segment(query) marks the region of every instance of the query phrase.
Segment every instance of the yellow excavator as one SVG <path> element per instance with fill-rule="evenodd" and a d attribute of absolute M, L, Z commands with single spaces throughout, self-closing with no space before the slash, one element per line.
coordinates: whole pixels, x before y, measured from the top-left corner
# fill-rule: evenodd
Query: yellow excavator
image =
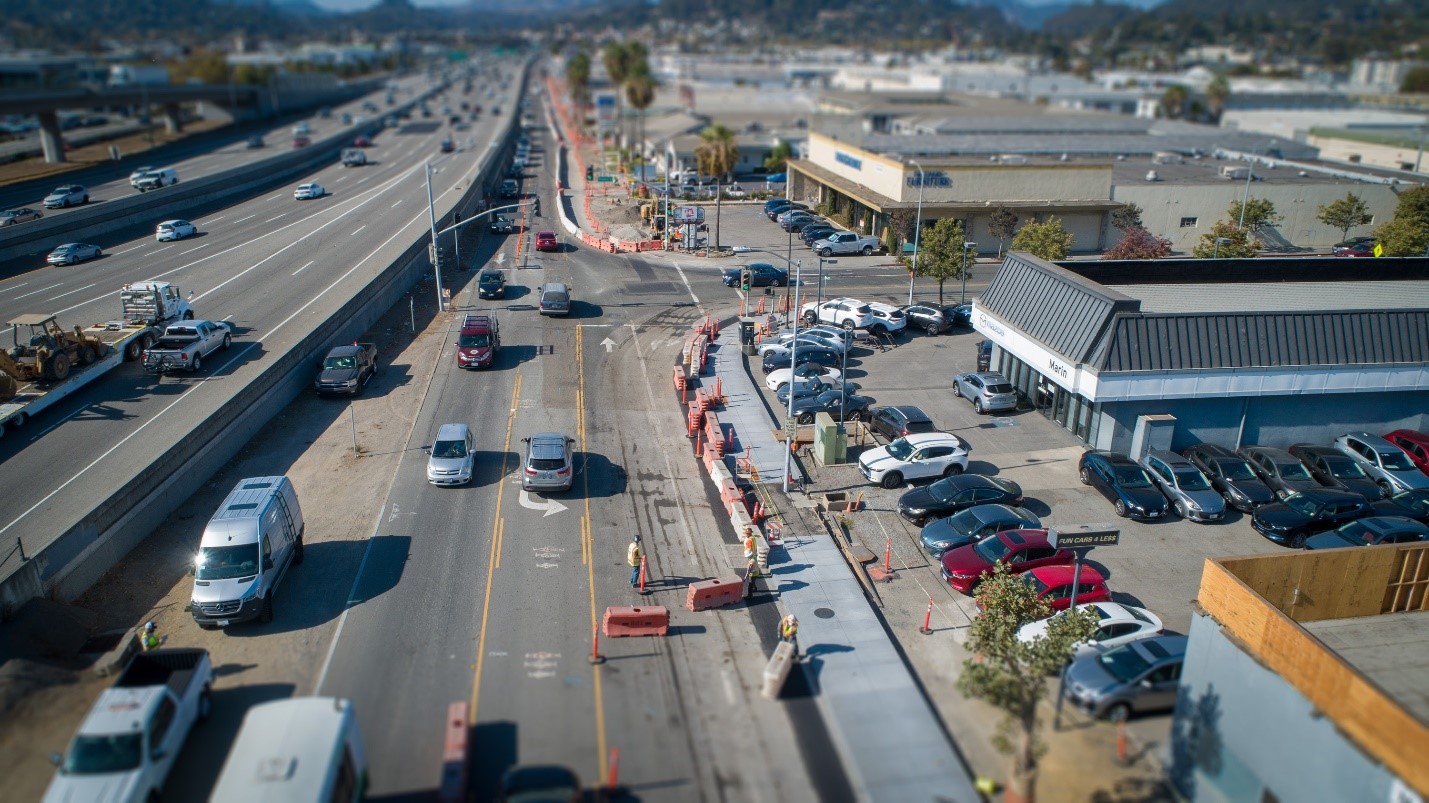
<path fill-rule="evenodd" d="M 75 326 L 72 332 L 62 328 L 53 315 L 31 314 L 20 316 L 10 322 L 14 336 L 14 346 L 0 353 L 0 402 L 12 399 L 18 392 L 20 384 L 42 380 L 57 382 L 68 377 L 73 364 L 88 365 L 107 354 L 109 346 L 99 339 L 85 335 L 81 326 Z"/>

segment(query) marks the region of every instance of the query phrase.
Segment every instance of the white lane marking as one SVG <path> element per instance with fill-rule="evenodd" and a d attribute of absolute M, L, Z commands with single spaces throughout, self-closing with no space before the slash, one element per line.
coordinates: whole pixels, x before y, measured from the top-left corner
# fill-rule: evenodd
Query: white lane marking
<path fill-rule="evenodd" d="M 180 256 L 188 254 L 206 247 L 206 244 L 201 244 L 197 246 L 179 253 Z"/>
<path fill-rule="evenodd" d="M 323 663 L 314 689 L 315 693 L 321 690 L 324 682 L 339 639 L 349 612 L 356 602 L 357 591 L 381 523 L 382 514 L 385 510 L 385 506 L 379 512 L 370 537 L 352 584 L 349 594 Z"/>
<path fill-rule="evenodd" d="M 50 426 L 39 432 L 30 438 L 30 442 L 35 442 L 45 435 L 89 409 L 91 405 L 87 403 L 83 405 Z"/>
<path fill-rule="evenodd" d="M 363 178 L 358 179 L 357 183 L 359 184 L 364 182 L 367 180 L 368 176 L 364 176 Z"/>
<path fill-rule="evenodd" d="M 116 256 L 136 250 L 140 248 L 145 247 L 143 244 L 139 244 L 121 251 L 111 252 L 110 256 Z"/>
<path fill-rule="evenodd" d="M 226 322 L 232 319 L 233 315 L 231 314 L 227 316 L 226 316 L 221 320 L 225 322 Z"/>
<path fill-rule="evenodd" d="M 348 177 L 346 176 L 342 176 L 337 178 L 333 181 L 334 184 L 339 183 L 343 181 Z"/>
<path fill-rule="evenodd" d="M 204 221 L 205 224 L 210 224 L 218 221 L 224 219 L 227 215 L 221 215 L 217 217 L 210 218 Z"/>
<path fill-rule="evenodd" d="M 687 291 L 695 304 L 699 304 L 700 301 L 693 291 L 684 271 L 679 262 L 674 262 L 675 267 Z"/>
<path fill-rule="evenodd" d="M 394 208 L 402 203 L 402 199 L 399 199 L 399 200 L 393 203 L 390 208 Z"/>
<path fill-rule="evenodd" d="M 63 293 L 47 299 L 45 301 L 52 301 L 62 297 L 88 289 L 95 286 L 98 283 L 91 283 L 91 284 Z"/>
<path fill-rule="evenodd" d="M 62 286 L 63 283 L 58 283 L 41 289 L 17 296 L 16 296 L 14 300 L 18 300 L 44 291 Z"/>
<path fill-rule="evenodd" d="M 356 231 L 354 231 L 352 236 L 356 236 L 359 233 L 366 228 L 366 224 L 361 225 Z"/>
<path fill-rule="evenodd" d="M 280 193 L 271 197 L 267 200 L 276 200 L 284 197 L 286 193 Z"/>
<path fill-rule="evenodd" d="M 308 262 L 292 274 L 293 276 L 297 275 L 308 267 L 314 264 L 315 260 L 311 260 Z"/>
<path fill-rule="evenodd" d="M 244 222 L 255 217 L 256 217 L 256 212 L 255 214 L 249 215 L 245 217 L 238 220 L 234 221 L 235 224 Z"/>
<path fill-rule="evenodd" d="M 278 215 L 263 222 L 266 223 L 270 223 L 278 220 L 284 217 L 286 215 Z"/>

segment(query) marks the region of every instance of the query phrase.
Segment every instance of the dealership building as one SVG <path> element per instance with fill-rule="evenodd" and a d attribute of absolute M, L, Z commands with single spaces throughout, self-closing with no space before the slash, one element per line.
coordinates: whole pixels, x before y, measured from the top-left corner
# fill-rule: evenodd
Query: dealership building
<path fill-rule="evenodd" d="M 1429 259 L 1312 259 L 1081 261 L 1054 264 L 1019 251 L 1009 254 L 974 305 L 973 327 L 993 343 L 991 367 L 1008 378 L 1028 405 L 1096 448 L 1128 453 L 1136 442 L 1179 449 L 1200 442 L 1286 446 L 1299 442 L 1325 443 L 1348 431 L 1429 430 Z"/>

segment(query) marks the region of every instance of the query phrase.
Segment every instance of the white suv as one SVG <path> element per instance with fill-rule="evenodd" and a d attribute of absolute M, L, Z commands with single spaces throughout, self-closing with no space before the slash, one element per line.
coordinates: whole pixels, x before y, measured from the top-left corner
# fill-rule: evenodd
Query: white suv
<path fill-rule="evenodd" d="M 849 298 L 838 298 L 820 303 L 812 301 L 801 306 L 801 316 L 805 321 L 831 324 L 847 330 L 866 329 L 873 325 L 877 319 L 868 304 L 860 300 Z"/>
<path fill-rule="evenodd" d="M 903 331 L 906 327 L 908 320 L 906 315 L 900 307 L 880 302 L 867 302 L 875 319 L 870 328 L 876 333 L 891 334 Z"/>
<path fill-rule="evenodd" d="M 859 458 L 859 471 L 869 481 L 890 489 L 899 487 L 907 479 L 934 478 L 963 473 L 967 466 L 970 447 L 958 437 L 948 433 L 935 432 L 911 434 L 897 439 L 886 446 L 867 451 Z"/>

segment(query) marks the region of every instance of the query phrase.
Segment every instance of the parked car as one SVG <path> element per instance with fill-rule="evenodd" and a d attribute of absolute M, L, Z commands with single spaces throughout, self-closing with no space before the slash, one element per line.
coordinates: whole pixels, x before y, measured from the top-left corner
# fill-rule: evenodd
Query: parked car
<path fill-rule="evenodd" d="M 1288 449 L 1289 453 L 1299 459 L 1317 482 L 1322 486 L 1359 493 L 1372 503 L 1387 495 L 1364 471 L 1355 461 L 1337 449 L 1331 447 L 1308 444 L 1295 444 Z"/>
<path fill-rule="evenodd" d="M 523 491 L 568 491 L 572 487 L 574 470 L 573 451 L 574 439 L 559 433 L 547 432 L 533 435 L 522 440 L 526 444 L 522 479 Z"/>
<path fill-rule="evenodd" d="M 978 414 L 1014 410 L 1017 406 L 1017 396 L 1012 386 L 999 372 L 976 372 L 956 375 L 953 380 L 953 395 L 971 400 L 974 409 Z"/>
<path fill-rule="evenodd" d="M 294 190 L 294 196 L 295 200 L 309 200 L 323 197 L 326 193 L 325 188 L 320 184 L 313 182 L 301 184 Z"/>
<path fill-rule="evenodd" d="M 1374 237 L 1364 236 L 1349 239 L 1349 240 L 1337 243 L 1332 248 L 1332 254 L 1336 257 L 1373 257 L 1373 250 L 1377 241 Z"/>
<path fill-rule="evenodd" d="M 985 372 L 990 371 L 993 345 L 990 340 L 981 340 L 976 345 L 976 363 L 978 372 Z"/>
<path fill-rule="evenodd" d="M 1429 488 L 1429 477 L 1419 470 L 1410 459 L 1406 452 L 1383 438 L 1362 432 L 1344 434 L 1335 439 L 1335 447 L 1358 462 L 1368 475 L 1388 494 L 1405 490 Z"/>
<path fill-rule="evenodd" d="M 1381 500 L 1370 503 L 1377 516 L 1399 516 L 1413 519 L 1429 524 L 1429 490 L 1423 489 L 1414 489 L 1400 492 Z"/>
<path fill-rule="evenodd" d="M 366 148 L 371 146 L 372 142 L 368 136 L 360 135 L 353 140 L 353 147 L 362 148 Z"/>
<path fill-rule="evenodd" d="M 195 235 L 197 231 L 196 225 L 188 221 L 176 219 L 162 222 L 156 227 L 155 241 L 172 241 Z"/>
<path fill-rule="evenodd" d="M 897 438 L 919 433 L 931 433 L 937 431 L 937 427 L 930 417 L 918 407 L 909 405 L 878 407 L 871 411 L 869 425 L 873 431 L 891 441 Z"/>
<path fill-rule="evenodd" d="M 932 432 L 913 434 L 895 439 L 887 445 L 865 451 L 858 459 L 858 469 L 867 481 L 889 488 L 899 487 L 905 480 L 944 477 L 960 474 L 966 469 L 969 451 L 967 444 L 956 436 L 948 433 Z"/>
<path fill-rule="evenodd" d="M 441 425 L 431 448 L 427 468 L 427 481 L 434 485 L 464 485 L 472 481 L 474 466 L 474 441 L 468 425 L 461 423 L 449 423 Z"/>
<path fill-rule="evenodd" d="M 1180 517 L 1194 522 L 1205 523 L 1221 520 L 1225 512 L 1225 500 L 1213 487 L 1210 482 L 1191 462 L 1173 452 L 1153 450 L 1143 457 L 1140 463 Z"/>
<path fill-rule="evenodd" d="M 571 294 L 568 286 L 558 282 L 552 282 L 543 285 L 538 289 L 539 311 L 540 315 L 548 315 L 563 316 L 569 314 L 571 306 Z"/>
<path fill-rule="evenodd" d="M 971 594 L 986 573 L 990 573 L 997 564 L 1006 564 L 1015 575 L 1042 566 L 1069 565 L 1076 559 L 1072 550 L 1055 548 L 1048 542 L 1048 532 L 1044 529 L 1019 529 L 1003 531 L 986 537 L 976 542 L 949 550 L 940 557 L 941 575 L 952 587 L 965 594 Z"/>
<path fill-rule="evenodd" d="M 1048 603 L 1053 613 L 1065 610 L 1069 607 L 1075 584 L 1078 603 L 1106 602 L 1112 599 L 1104 578 L 1093 566 L 1083 563 L 1075 574 L 1073 565 L 1053 565 L 1034 568 L 1023 575 L 1033 586 L 1039 598 Z"/>
<path fill-rule="evenodd" d="M 520 183 L 514 179 L 504 179 L 501 183 L 499 190 L 500 197 L 504 199 L 513 199 L 519 197 L 520 193 Z"/>
<path fill-rule="evenodd" d="M 1251 512 L 1258 506 L 1275 501 L 1277 497 L 1272 489 L 1261 480 L 1247 460 L 1224 447 L 1214 444 L 1203 443 L 1189 447 L 1182 452 L 1183 456 L 1205 474 L 1229 505 L 1243 512 Z"/>
<path fill-rule="evenodd" d="M 1386 544 L 1413 543 L 1429 540 L 1429 526 L 1413 519 L 1394 516 L 1372 516 L 1348 522 L 1334 529 L 1304 539 L 1303 547 L 1310 550 Z"/>
<path fill-rule="evenodd" d="M 1016 529 L 1038 529 L 1042 527 L 1040 519 L 1031 512 L 1005 504 L 979 504 L 960 511 L 950 516 L 930 521 L 921 528 L 919 539 L 924 549 L 933 557 L 939 558 L 948 550 L 972 543 L 997 532 Z"/>
<path fill-rule="evenodd" d="M 841 327 L 847 330 L 869 328 L 875 320 L 868 304 L 857 299 L 847 298 L 836 298 L 821 303 L 816 301 L 803 304 L 800 309 L 801 318 L 810 323 L 825 323 Z"/>
<path fill-rule="evenodd" d="M 535 249 L 539 252 L 555 252 L 559 250 L 558 242 L 554 231 L 539 231 L 535 237 Z"/>
<path fill-rule="evenodd" d="M 900 307 L 878 302 L 868 302 L 869 306 L 875 319 L 869 328 L 871 332 L 884 335 L 889 335 L 903 331 L 908 326 L 908 320 Z"/>
<path fill-rule="evenodd" d="M 908 322 L 908 326 L 922 331 L 929 335 L 935 335 L 947 332 L 952 328 L 952 324 L 942 310 L 934 306 L 920 305 L 906 305 L 901 308 Z"/>
<path fill-rule="evenodd" d="M 821 347 L 810 346 L 806 348 L 801 346 L 797 351 L 797 357 L 800 365 L 810 363 L 829 367 L 838 365 L 845 359 L 841 353 Z M 763 358 L 761 368 L 766 374 L 777 369 L 790 367 L 791 360 L 796 354 L 786 351 L 782 352 L 776 351 Z"/>
<path fill-rule="evenodd" d="M 739 268 L 731 268 L 722 272 L 722 283 L 727 287 L 736 287 L 740 285 L 743 271 L 749 271 L 750 285 L 754 287 L 772 286 L 783 287 L 788 284 L 788 275 L 786 271 L 768 263 L 754 262 Z"/>
<path fill-rule="evenodd" d="M 835 384 L 842 378 L 839 370 L 814 363 L 802 363 L 796 368 L 779 368 L 768 373 L 765 378 L 766 387 L 777 392 L 793 383 L 809 383 L 815 381 L 820 381 Z"/>
<path fill-rule="evenodd" d="M 1021 506 L 1024 500 L 1022 490 L 1018 484 L 1010 480 L 975 474 L 961 474 L 937 480 L 930 485 L 906 491 L 897 501 L 897 511 L 906 519 L 921 527 L 931 519 L 947 517 L 965 509 L 981 505 L 994 505 Z"/>
<path fill-rule="evenodd" d="M 1361 495 L 1351 492 L 1319 487 L 1288 495 L 1282 502 L 1260 506 L 1252 515 L 1252 527 L 1269 540 L 1280 545 L 1301 548 L 1308 537 L 1339 526 L 1349 521 L 1374 515 L 1374 510 Z"/>
<path fill-rule="evenodd" d="M 1274 491 L 1278 499 L 1283 500 L 1295 493 L 1322 487 L 1310 474 L 1305 465 L 1284 449 L 1262 446 L 1242 446 L 1236 453 L 1248 461 L 1253 469 L 1263 482 Z"/>
<path fill-rule="evenodd" d="M 767 207 L 765 212 L 767 217 L 772 221 L 778 222 L 780 216 L 792 210 L 809 212 L 809 207 L 804 204 L 785 201 L 772 207 Z"/>
<path fill-rule="evenodd" d="M 832 382 L 819 379 L 804 382 L 796 382 L 788 385 L 775 392 L 781 407 L 787 405 L 791 393 L 796 400 L 817 395 L 826 391 L 837 389 L 843 387 L 843 382 Z M 858 385 L 850 382 L 847 390 L 854 391 L 858 390 Z"/>
<path fill-rule="evenodd" d="M 1383 437 L 1388 441 L 1405 452 L 1422 473 L 1429 475 L 1429 434 L 1415 430 L 1405 429 L 1399 429 L 1388 433 Z"/>
<path fill-rule="evenodd" d="M 965 328 L 972 328 L 972 303 L 965 303 L 944 308 L 944 313 L 953 326 Z"/>
<path fill-rule="evenodd" d="M 485 268 L 478 275 L 478 290 L 480 299 L 504 299 L 506 284 L 503 271 L 495 268 Z"/>
<path fill-rule="evenodd" d="M 10 226 L 25 222 L 42 219 L 43 215 L 40 211 L 25 207 L 20 207 L 7 210 L 0 214 L 0 226 Z"/>
<path fill-rule="evenodd" d="M 766 200 L 763 205 L 763 211 L 767 216 L 777 207 L 787 206 L 792 202 L 787 199 L 779 197 L 774 197 Z"/>
<path fill-rule="evenodd" d="M 58 246 L 48 255 L 46 260 L 48 265 L 69 265 L 95 258 L 102 256 L 102 249 L 97 245 L 82 243 L 69 243 Z"/>
<path fill-rule="evenodd" d="M 850 390 L 841 387 L 826 391 L 815 396 L 794 400 L 792 414 L 800 424 L 814 423 L 815 415 L 820 412 L 829 413 L 835 421 L 848 420 L 857 421 L 867 417 L 869 409 L 874 404 L 874 398 L 856 395 Z"/>
<path fill-rule="evenodd" d="M 801 231 L 807 225 L 814 225 L 822 222 L 821 219 L 811 214 L 790 214 L 781 221 L 781 227 L 784 231 L 796 233 Z"/>
<path fill-rule="evenodd" d="M 1167 500 L 1140 465 L 1126 456 L 1098 450 L 1084 452 L 1079 462 L 1079 476 L 1082 484 L 1093 487 L 1112 503 L 1118 516 L 1137 519 L 1159 519 L 1164 517 L 1168 510 Z"/>
<path fill-rule="evenodd" d="M 87 190 L 84 186 L 76 184 L 60 185 L 43 199 L 42 204 L 45 209 L 67 208 L 73 205 L 81 205 L 87 203 L 89 199 Z"/>
<path fill-rule="evenodd" d="M 376 343 L 354 343 L 332 347 L 322 360 L 313 385 L 319 395 L 359 395 L 378 370 L 378 353 Z"/>
<path fill-rule="evenodd" d="M 840 255 L 860 254 L 868 256 L 880 251 L 883 245 L 877 236 L 864 236 L 853 232 L 841 231 L 832 234 L 811 244 L 811 248 L 820 256 L 825 257 Z"/>
<path fill-rule="evenodd" d="M 1072 662 L 1065 672 L 1065 696 L 1071 703 L 1097 717 L 1122 721 L 1137 713 L 1170 709 L 1175 706 L 1188 638 L 1176 635 L 1160 635 L 1133 641 L 1100 654 L 1087 655 Z"/>
<path fill-rule="evenodd" d="M 799 238 L 806 247 L 812 248 L 814 242 L 821 240 L 836 232 L 837 228 L 826 223 L 815 223 L 804 226 L 799 232 Z"/>
<path fill-rule="evenodd" d="M 832 341 L 801 331 L 795 340 L 792 334 L 782 334 L 763 341 L 756 348 L 756 355 L 763 359 L 773 355 L 780 355 L 787 354 L 796 348 L 801 352 L 806 348 L 830 350 L 842 355 L 843 350 L 837 341 Z"/>
<path fill-rule="evenodd" d="M 1072 659 L 1100 654 L 1130 642 L 1159 635 L 1164 631 L 1164 624 L 1155 614 L 1147 609 L 1106 601 L 1084 604 L 1079 602 L 1076 609 L 1093 611 L 1099 621 L 1095 634 L 1088 640 L 1074 644 Z M 1029 643 L 1045 634 L 1048 626 L 1057 616 L 1025 624 L 1019 629 L 1018 640 Z"/>

